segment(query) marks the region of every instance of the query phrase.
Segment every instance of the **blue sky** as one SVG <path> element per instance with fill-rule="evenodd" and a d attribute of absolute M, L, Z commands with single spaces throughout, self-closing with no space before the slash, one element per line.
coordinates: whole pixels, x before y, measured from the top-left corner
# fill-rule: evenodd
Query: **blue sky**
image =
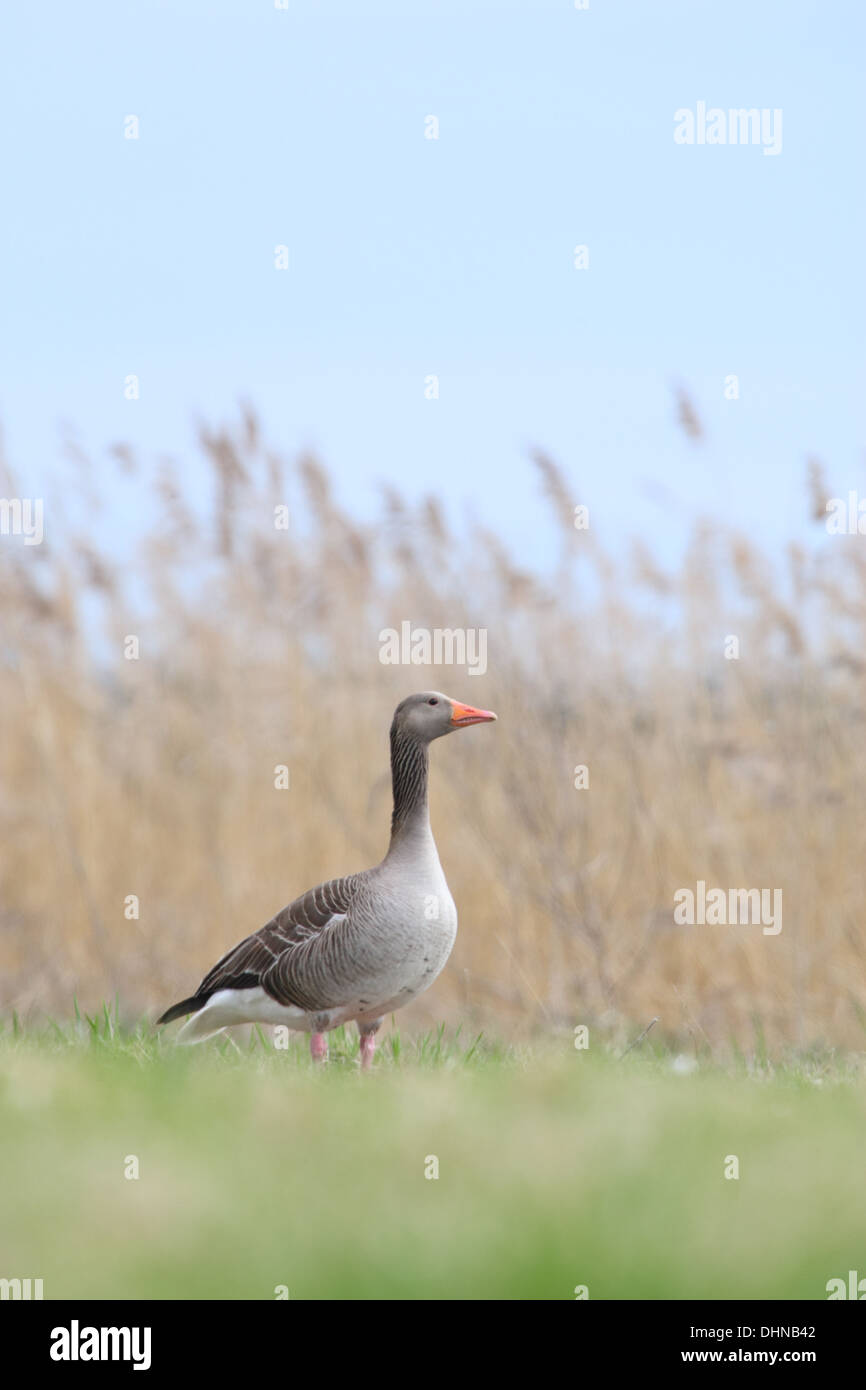
<path fill-rule="evenodd" d="M 403 0 L 398 4 L 290 0 L 287 12 L 264 0 L 111 3 L 20 5 L 4 16 L 0 92 L 4 186 L 0 411 L 10 460 L 29 491 L 46 497 L 46 529 L 62 420 L 99 459 L 116 440 L 181 459 L 196 490 L 192 418 L 230 419 L 240 397 L 259 408 L 270 441 L 286 450 L 317 448 L 351 508 L 370 515 L 383 478 L 418 496 L 432 490 L 504 533 L 530 562 L 543 563 L 551 538 L 526 451 L 537 444 L 561 461 L 605 542 L 640 533 L 663 557 L 676 554 L 691 516 L 717 514 L 771 547 L 806 530 L 803 478 L 806 453 L 823 457 L 837 491 L 866 486 L 863 463 L 864 6 L 783 0 L 591 3 L 579 12 L 571 0 Z M 783 152 L 772 158 L 757 147 L 677 146 L 673 112 L 703 100 L 710 106 L 782 108 Z M 709 434 L 697 448 L 675 428 L 671 384 L 690 389 Z M 647 496 L 648 479 L 677 501 L 661 508 Z M 141 400 L 124 400 L 126 374 L 140 376 Z M 589 246 L 589 269 L 574 270 L 574 245 Z M 724 378 L 739 376 L 740 400 L 724 400 Z M 123 139 L 124 117 L 139 117 L 140 139 Z M 274 270 L 275 245 L 289 247 L 289 270 Z M 424 399 L 426 375 L 439 375 L 439 400 Z M 439 140 L 424 139 L 426 116 L 439 118 Z"/>

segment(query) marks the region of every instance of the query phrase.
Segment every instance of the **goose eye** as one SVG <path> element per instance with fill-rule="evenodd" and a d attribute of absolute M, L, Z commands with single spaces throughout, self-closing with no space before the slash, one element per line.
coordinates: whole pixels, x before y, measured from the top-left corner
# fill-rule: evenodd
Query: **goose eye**
<path fill-rule="evenodd" d="M 435 698 L 430 698 L 427 703 L 430 705 L 434 706 L 438 704 L 438 700 Z"/>

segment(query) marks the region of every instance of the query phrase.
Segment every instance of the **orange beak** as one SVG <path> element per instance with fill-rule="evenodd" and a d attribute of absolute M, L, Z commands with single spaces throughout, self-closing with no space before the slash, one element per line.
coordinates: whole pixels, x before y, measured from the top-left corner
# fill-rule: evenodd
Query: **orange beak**
<path fill-rule="evenodd" d="M 484 722 L 496 721 L 497 715 L 493 712 L 480 709 L 453 701 L 452 710 L 451 725 L 458 727 L 463 727 Z"/>

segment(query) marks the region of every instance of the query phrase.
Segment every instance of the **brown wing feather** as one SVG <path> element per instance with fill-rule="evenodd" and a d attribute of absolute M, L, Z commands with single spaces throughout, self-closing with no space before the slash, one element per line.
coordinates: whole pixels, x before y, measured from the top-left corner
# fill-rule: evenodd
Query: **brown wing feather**
<path fill-rule="evenodd" d="M 326 927 L 333 917 L 346 913 L 363 875 L 356 874 L 326 882 L 307 892 L 284 908 L 269 922 L 226 954 L 203 979 L 194 997 L 200 1008 L 216 990 L 227 988 L 246 988 L 262 983 L 262 975 L 269 974 L 268 991 L 282 1003 L 291 1004 L 296 1002 L 288 993 L 285 982 L 287 971 L 279 970 L 280 991 L 274 988 L 271 969 L 280 958 L 290 953 L 297 945 L 314 937 Z"/>

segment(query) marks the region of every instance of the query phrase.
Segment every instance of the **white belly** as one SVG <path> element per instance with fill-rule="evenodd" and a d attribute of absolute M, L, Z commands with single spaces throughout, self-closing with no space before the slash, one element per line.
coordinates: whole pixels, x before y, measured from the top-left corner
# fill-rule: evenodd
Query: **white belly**
<path fill-rule="evenodd" d="M 390 919 L 386 913 L 380 917 L 373 932 L 359 925 L 356 941 L 358 969 L 354 971 L 345 1002 L 334 1011 L 335 1021 L 331 1026 L 357 1018 L 371 1019 L 383 1016 L 404 1006 L 428 988 L 442 971 L 451 953 L 457 933 L 457 912 L 443 877 L 430 883 L 431 891 L 417 894 L 415 911 L 408 915 L 403 900 Z"/>

